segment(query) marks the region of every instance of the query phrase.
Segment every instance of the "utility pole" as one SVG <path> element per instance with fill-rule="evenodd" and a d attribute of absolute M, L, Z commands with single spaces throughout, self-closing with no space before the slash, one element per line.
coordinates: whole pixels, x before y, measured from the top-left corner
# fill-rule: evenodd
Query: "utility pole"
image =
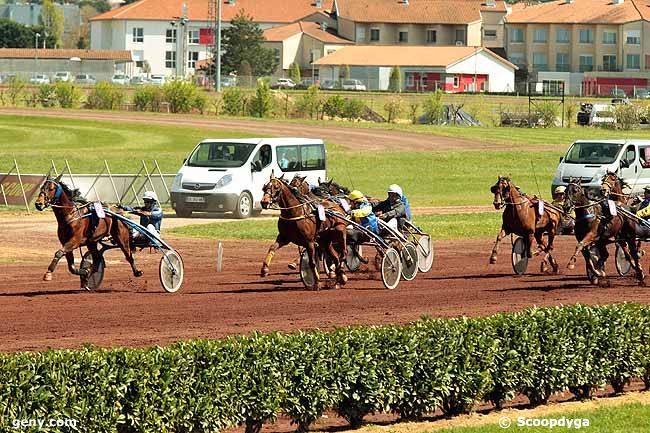
<path fill-rule="evenodd" d="M 215 84 L 217 93 L 221 91 L 221 38 L 222 16 L 222 6 L 221 4 L 222 0 L 217 0 L 217 17 L 216 36 L 217 40 L 216 49 L 216 77 Z"/>

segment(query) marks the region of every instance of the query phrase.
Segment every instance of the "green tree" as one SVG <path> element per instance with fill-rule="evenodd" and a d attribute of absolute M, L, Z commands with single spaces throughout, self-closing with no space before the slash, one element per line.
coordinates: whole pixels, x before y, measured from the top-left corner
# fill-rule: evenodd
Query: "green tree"
<path fill-rule="evenodd" d="M 262 118 L 267 116 L 271 111 L 273 107 L 273 96 L 270 89 L 269 84 L 264 80 L 259 80 L 255 95 L 251 101 L 251 115 Z"/>
<path fill-rule="evenodd" d="M 423 110 L 426 117 L 427 123 L 432 124 L 436 124 L 440 122 L 442 115 L 444 107 L 442 100 L 442 91 L 439 89 L 434 92 L 435 93 L 430 94 L 427 98 L 423 103 Z"/>
<path fill-rule="evenodd" d="M 0 48 L 23 48 L 34 47 L 35 40 L 33 32 L 26 26 L 7 19 L 0 19 Z"/>
<path fill-rule="evenodd" d="M 228 74 L 237 70 L 245 59 L 251 66 L 253 75 L 258 76 L 270 75 L 277 69 L 277 62 L 273 51 L 262 46 L 262 43 L 265 41 L 262 30 L 257 24 L 253 22 L 251 17 L 247 15 L 242 9 L 231 21 L 231 26 L 223 31 L 223 43 L 222 45 L 224 52 L 222 60 L 222 72 Z"/>
<path fill-rule="evenodd" d="M 389 85 L 388 90 L 392 92 L 401 92 L 402 86 L 401 71 L 399 66 L 396 66 L 392 69 L 389 81 Z"/>
<path fill-rule="evenodd" d="M 290 73 L 290 77 L 296 84 L 300 82 L 301 80 L 300 66 L 296 63 L 292 63 L 290 66 L 289 73 Z"/>
<path fill-rule="evenodd" d="M 62 10 L 56 6 L 53 0 L 43 0 L 40 21 L 48 35 L 52 36 L 55 41 L 55 46 L 59 48 L 62 44 L 62 39 L 64 31 L 64 18 Z"/>

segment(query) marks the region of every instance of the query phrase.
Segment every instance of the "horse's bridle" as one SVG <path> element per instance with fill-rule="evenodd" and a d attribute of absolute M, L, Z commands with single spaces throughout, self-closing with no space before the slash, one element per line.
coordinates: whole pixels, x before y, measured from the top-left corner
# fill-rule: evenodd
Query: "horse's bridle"
<path fill-rule="evenodd" d="M 57 205 L 56 201 L 60 200 L 61 196 L 63 193 L 63 189 L 61 185 L 53 179 L 47 179 L 41 188 L 39 193 L 39 197 L 43 195 L 43 209 L 48 207 Z M 56 189 L 53 200 L 49 196 L 45 190 L 46 186 L 50 184 L 50 183 L 56 185 Z"/>
<path fill-rule="evenodd" d="M 509 180 L 505 177 L 499 177 L 497 182 L 491 189 L 494 195 L 493 205 L 496 209 L 500 209 L 504 207 L 508 204 L 509 197 L 504 197 L 504 190 L 509 188 Z"/>

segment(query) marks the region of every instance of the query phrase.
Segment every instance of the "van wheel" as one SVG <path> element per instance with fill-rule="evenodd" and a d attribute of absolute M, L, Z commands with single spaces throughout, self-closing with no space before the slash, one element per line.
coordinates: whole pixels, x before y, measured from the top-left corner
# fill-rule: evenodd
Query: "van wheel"
<path fill-rule="evenodd" d="M 247 192 L 243 192 L 240 196 L 236 207 L 234 211 L 235 218 L 241 219 L 245 219 L 250 217 L 252 213 L 253 209 L 253 202 L 251 194 Z"/>
<path fill-rule="evenodd" d="M 177 217 L 182 218 L 190 218 L 192 215 L 192 210 L 180 209 L 175 209 L 175 214 L 176 212 Z"/>

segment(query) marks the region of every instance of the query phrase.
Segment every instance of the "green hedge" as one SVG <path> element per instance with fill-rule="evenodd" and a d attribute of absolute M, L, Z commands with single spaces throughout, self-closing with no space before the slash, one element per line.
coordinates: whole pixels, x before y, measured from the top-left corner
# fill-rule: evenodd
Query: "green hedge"
<path fill-rule="evenodd" d="M 623 304 L 604 306 L 574 306 L 539 308 L 482 318 L 435 319 L 425 318 L 409 325 L 342 328 L 329 332 L 255 334 L 218 341 L 188 341 L 164 348 L 55 350 L 39 353 L 0 353 L 0 432 L 15 419 L 52 418 L 76 418 L 82 431 L 105 432 L 209 432 L 242 425 L 248 433 L 258 433 L 263 422 L 272 421 L 279 413 L 287 414 L 303 432 L 327 410 L 334 410 L 354 425 L 359 425 L 366 414 L 391 411 L 406 419 L 415 419 L 439 409 L 450 415 L 468 412 L 481 400 L 501 405 L 518 394 L 527 395 L 533 404 L 545 403 L 552 394 L 570 389 L 578 398 L 590 397 L 594 390 L 610 384 L 619 392 L 632 378 L 642 378 L 650 386 L 650 306 Z"/>

